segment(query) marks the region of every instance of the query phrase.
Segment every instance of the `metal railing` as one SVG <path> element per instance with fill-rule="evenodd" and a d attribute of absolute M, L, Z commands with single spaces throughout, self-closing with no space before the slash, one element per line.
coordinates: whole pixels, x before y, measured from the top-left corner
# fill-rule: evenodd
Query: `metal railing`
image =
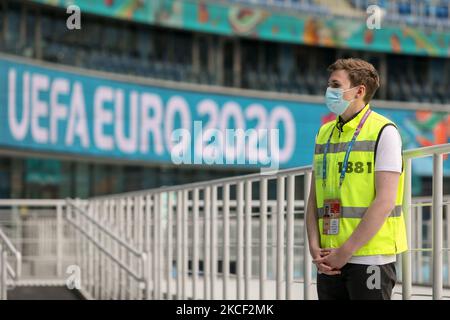
<path fill-rule="evenodd" d="M 312 299 L 313 273 L 303 218 L 310 185 L 312 168 L 308 166 L 280 171 L 271 175 L 256 174 L 177 186 L 93 198 L 89 200 L 99 206 L 116 206 L 120 203 L 127 208 L 122 227 L 128 238 L 137 240 L 136 235 L 147 232 L 142 238 L 150 262 L 148 286 L 150 292 L 148 296 L 154 299 L 170 298 L 185 299 Z M 402 295 L 405 300 L 413 296 L 411 271 L 412 261 L 422 274 L 422 266 L 427 264 L 420 252 L 431 252 L 433 273 L 433 299 L 442 299 L 444 262 L 442 258 L 443 224 L 442 155 L 450 151 L 450 144 L 405 151 L 405 192 L 404 209 L 410 250 L 402 255 Z M 432 224 L 422 216 L 421 208 L 428 206 L 431 200 L 424 198 L 411 199 L 411 159 L 434 154 L 434 176 Z M 427 238 L 432 233 L 432 247 L 428 249 Z M 147 231 L 134 229 L 142 224 Z M 419 284 L 424 280 L 417 276 L 415 283 Z M 450 220 L 447 214 L 446 225 L 450 225 Z M 417 248 L 412 247 L 412 238 Z M 447 259 L 447 280 L 449 264 Z"/>
<path fill-rule="evenodd" d="M 269 175 L 254 174 L 217 180 L 92 198 L 88 200 L 0 200 L 0 225 L 12 244 L 23 254 L 23 276 L 20 282 L 58 283 L 65 284 L 68 277 L 63 272 L 67 266 L 79 266 L 81 291 L 87 298 L 104 299 L 314 299 L 314 270 L 312 266 L 305 229 L 304 214 L 311 182 L 312 167 L 308 166 L 285 170 Z M 400 294 L 406 299 L 422 295 L 412 284 L 432 284 L 432 299 L 447 298 L 443 293 L 445 275 L 450 289 L 449 267 L 450 263 L 450 196 L 443 197 L 443 154 L 450 153 L 450 144 L 405 151 L 405 193 L 403 206 L 410 250 L 401 255 L 401 294 L 398 287 L 395 294 Z M 411 174 L 413 159 L 433 155 L 433 197 L 411 198 Z M 424 277 L 431 269 L 432 275 L 429 280 Z M 445 240 L 448 248 L 442 247 Z"/>
<path fill-rule="evenodd" d="M 415 205 L 411 198 L 411 185 L 412 160 L 415 159 L 429 156 L 433 156 L 433 173 L 432 202 L 419 204 L 422 207 L 431 205 L 432 211 L 431 213 L 432 225 L 431 231 L 432 235 L 432 245 L 431 249 L 432 255 L 432 295 L 433 299 L 443 299 L 443 251 L 450 251 L 450 241 L 448 240 L 449 248 L 443 248 L 443 206 L 447 205 L 447 231 L 450 230 L 450 223 L 448 207 L 449 201 L 443 202 L 443 155 L 450 153 L 450 144 L 444 144 L 410 150 L 404 151 L 405 169 L 405 183 L 404 188 L 403 211 L 405 215 L 405 219 L 407 234 L 407 239 L 409 250 L 402 254 L 402 293 L 403 299 L 411 299 L 412 295 L 412 275 L 411 271 L 412 265 L 412 251 L 418 252 L 430 250 L 422 247 L 412 249 L 412 209 Z M 447 232 L 447 240 L 450 237 Z M 449 263 L 447 263 L 447 273 L 448 269 Z"/>
<path fill-rule="evenodd" d="M 21 274 L 21 254 L 14 246 L 11 241 L 0 228 L 0 300 L 7 300 L 7 291 L 9 285 L 14 285 L 16 281 L 18 281 Z M 14 262 L 14 268 L 11 263 L 12 259 Z"/>
<path fill-rule="evenodd" d="M 64 200 L 41 199 L 37 200 L 25 199 L 0 199 L 0 227 L 14 246 L 22 255 L 22 273 L 17 285 L 65 285 L 67 267 L 75 263 L 75 242 L 74 233 L 71 227 L 64 223 L 63 214 L 66 204 Z"/>
<path fill-rule="evenodd" d="M 411 208 L 411 260 L 412 284 L 418 284 L 428 286 L 432 284 L 432 227 L 431 211 L 432 197 L 416 197 L 412 199 Z M 450 249 L 450 196 L 443 196 L 443 214 L 444 212 L 443 229 L 444 233 L 443 240 L 446 247 Z M 450 289 L 450 250 L 447 250 L 447 253 L 444 257 L 442 275 L 443 273 L 443 286 Z"/>
<path fill-rule="evenodd" d="M 103 219 L 101 224 L 112 232 L 119 235 L 140 252 L 147 252 L 149 259 L 148 298 L 207 299 L 241 299 L 300 298 L 298 287 L 304 278 L 304 297 L 311 298 L 312 272 L 308 247 L 305 243 L 306 235 L 303 219 L 304 197 L 308 193 L 311 179 L 311 166 L 285 170 L 269 176 L 257 174 L 184 185 L 89 199 L 91 214 Z M 98 269 L 104 269 L 104 265 L 98 265 Z M 273 292 L 275 296 L 269 296 L 268 291 Z M 101 263 L 100 258 L 91 258 Z M 87 258 L 90 254 L 82 250 Z"/>
<path fill-rule="evenodd" d="M 77 262 L 80 269 L 80 290 L 85 297 L 92 299 L 139 299 L 148 298 L 148 262 L 147 255 L 144 251 L 143 238 L 146 234 L 146 226 L 143 220 L 139 221 L 129 221 L 127 216 L 130 208 L 126 203 L 120 202 L 113 207 L 110 201 L 101 202 L 93 201 L 82 205 L 69 199 L 65 218 L 76 230 L 77 256 Z M 133 209 L 137 212 L 143 208 L 136 202 Z M 132 227 L 135 231 L 130 238 L 128 227 Z M 144 219 L 141 211 L 139 218 Z"/>

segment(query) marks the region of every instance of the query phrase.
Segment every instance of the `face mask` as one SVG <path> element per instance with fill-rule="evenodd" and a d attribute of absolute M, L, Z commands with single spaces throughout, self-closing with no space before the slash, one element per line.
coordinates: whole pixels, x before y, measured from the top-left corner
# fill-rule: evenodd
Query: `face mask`
<path fill-rule="evenodd" d="M 330 111 L 331 111 L 337 115 L 339 115 L 343 114 L 348 107 L 355 99 L 348 101 L 343 98 L 343 94 L 348 91 L 353 89 L 357 87 L 353 87 L 346 90 L 344 90 L 341 88 L 334 88 L 328 87 L 325 96 L 326 104 Z"/>

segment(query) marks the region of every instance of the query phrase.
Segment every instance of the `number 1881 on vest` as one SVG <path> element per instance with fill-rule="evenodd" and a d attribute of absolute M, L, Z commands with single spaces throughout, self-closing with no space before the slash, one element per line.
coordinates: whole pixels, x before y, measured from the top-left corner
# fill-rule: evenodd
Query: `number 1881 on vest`
<path fill-rule="evenodd" d="M 350 173 L 354 172 L 357 173 L 361 173 L 365 172 L 365 167 L 367 167 L 367 173 L 372 173 L 372 169 L 373 163 L 371 162 L 367 162 L 365 163 L 360 161 L 356 162 L 353 162 L 349 161 L 347 166 L 346 173 Z M 341 172 L 343 164 L 343 162 L 338 162 L 339 167 L 338 170 L 339 174 Z"/>

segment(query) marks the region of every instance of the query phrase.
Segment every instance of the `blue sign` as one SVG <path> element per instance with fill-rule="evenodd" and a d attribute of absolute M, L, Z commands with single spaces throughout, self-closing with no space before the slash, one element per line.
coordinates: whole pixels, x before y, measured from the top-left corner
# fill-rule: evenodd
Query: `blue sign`
<path fill-rule="evenodd" d="M 332 118 L 326 107 L 320 104 L 265 99 L 231 95 L 190 91 L 178 89 L 176 83 L 171 89 L 113 80 L 104 77 L 84 75 L 80 72 L 67 72 L 56 69 L 0 58 L 0 146 L 38 151 L 143 161 L 181 164 L 185 163 L 222 165 L 270 167 L 276 152 L 280 168 L 308 165 L 312 163 L 314 139 L 320 125 Z M 403 110 L 382 110 L 374 106 L 375 110 L 392 119 L 400 128 L 404 143 L 404 149 L 421 146 L 424 142 L 436 143 L 435 125 L 444 125 L 444 129 L 448 129 L 448 114 L 432 113 L 426 114 Z M 422 168 L 424 174 L 431 174 L 431 162 Z M 235 135 L 234 145 L 226 138 Z M 245 162 L 239 162 L 243 154 Z M 448 139 L 446 130 L 444 143 Z M 272 144 L 272 137 L 278 142 Z"/>

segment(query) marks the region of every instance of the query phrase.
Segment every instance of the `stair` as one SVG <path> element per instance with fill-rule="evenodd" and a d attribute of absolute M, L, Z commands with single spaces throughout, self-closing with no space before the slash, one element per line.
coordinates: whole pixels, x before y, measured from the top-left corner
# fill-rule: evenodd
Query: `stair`
<path fill-rule="evenodd" d="M 61 286 L 19 286 L 12 289 L 8 291 L 8 300 L 84 300 L 81 294 L 76 290 L 70 290 L 65 287 Z"/>

